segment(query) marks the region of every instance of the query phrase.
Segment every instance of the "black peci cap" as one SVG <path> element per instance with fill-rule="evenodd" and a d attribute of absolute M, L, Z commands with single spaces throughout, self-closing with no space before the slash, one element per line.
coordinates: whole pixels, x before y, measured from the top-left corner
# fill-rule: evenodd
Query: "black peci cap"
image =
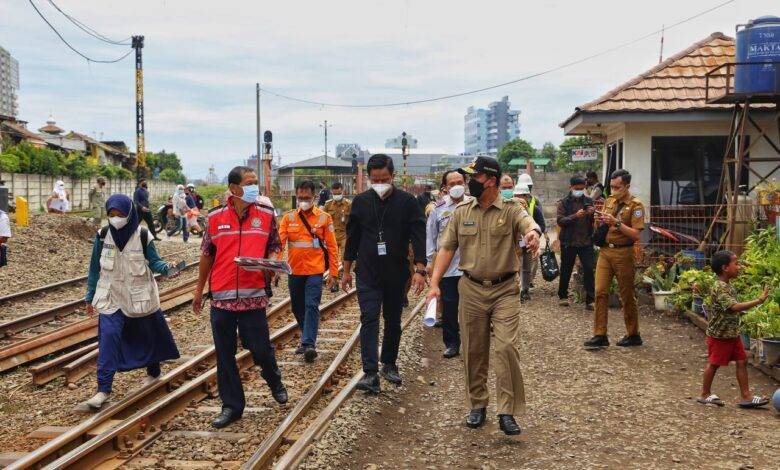
<path fill-rule="evenodd" d="M 500 166 L 496 159 L 484 156 L 478 156 L 472 163 L 467 166 L 457 170 L 459 173 L 471 175 L 478 173 L 483 173 L 494 176 L 498 176 L 500 173 Z"/>
<path fill-rule="evenodd" d="M 570 184 L 571 186 L 583 184 L 588 184 L 586 180 L 583 176 L 579 175 L 575 175 L 570 178 Z"/>

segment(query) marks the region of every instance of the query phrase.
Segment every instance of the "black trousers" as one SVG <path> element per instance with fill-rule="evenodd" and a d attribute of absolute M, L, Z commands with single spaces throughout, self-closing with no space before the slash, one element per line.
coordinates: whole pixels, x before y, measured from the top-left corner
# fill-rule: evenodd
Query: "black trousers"
<path fill-rule="evenodd" d="M 451 348 L 460 349 L 460 335 L 458 319 L 458 307 L 459 301 L 458 286 L 461 276 L 442 277 L 440 285 L 442 308 L 442 327 L 443 341 L 446 348 Z"/>
<path fill-rule="evenodd" d="M 277 364 L 273 347 L 270 341 L 269 329 L 265 309 L 259 309 L 243 311 L 232 311 L 211 307 L 210 318 L 217 359 L 217 378 L 219 393 L 224 408 L 228 408 L 241 415 L 245 406 L 245 397 L 235 356 L 237 349 L 237 329 L 240 336 L 242 346 L 251 352 L 255 364 L 261 367 L 261 375 L 270 386 L 278 384 L 281 380 L 281 374 Z"/>
<path fill-rule="evenodd" d="M 154 227 L 154 223 L 152 213 L 143 211 L 139 208 L 138 210 L 139 218 L 144 221 L 145 221 L 151 234 L 153 238 L 158 238 Z"/>
<path fill-rule="evenodd" d="M 383 364 L 395 365 L 397 359 L 401 335 L 401 319 L 402 305 L 404 298 L 404 284 L 406 279 L 399 283 L 385 283 L 381 285 L 368 284 L 360 281 L 358 276 L 356 285 L 358 300 L 361 312 L 361 328 L 360 332 L 362 365 L 365 373 L 378 373 L 378 351 L 379 317 L 381 309 L 384 320 L 384 326 L 382 346 L 380 359 Z"/>
<path fill-rule="evenodd" d="M 569 284 L 576 258 L 579 257 L 583 271 L 583 277 L 586 296 L 585 303 L 592 303 L 595 298 L 594 294 L 595 286 L 594 276 L 595 262 L 595 254 L 593 246 L 579 247 L 561 246 L 561 264 L 558 295 L 560 299 L 564 299 L 568 297 Z"/>

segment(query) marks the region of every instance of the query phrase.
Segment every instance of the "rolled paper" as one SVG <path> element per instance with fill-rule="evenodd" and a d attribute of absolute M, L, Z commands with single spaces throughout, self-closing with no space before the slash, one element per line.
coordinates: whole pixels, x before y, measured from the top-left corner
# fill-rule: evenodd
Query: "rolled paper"
<path fill-rule="evenodd" d="M 423 324 L 428 327 L 432 327 L 436 324 L 437 303 L 437 299 L 433 298 L 429 303 L 426 310 L 425 314 L 423 318 Z"/>

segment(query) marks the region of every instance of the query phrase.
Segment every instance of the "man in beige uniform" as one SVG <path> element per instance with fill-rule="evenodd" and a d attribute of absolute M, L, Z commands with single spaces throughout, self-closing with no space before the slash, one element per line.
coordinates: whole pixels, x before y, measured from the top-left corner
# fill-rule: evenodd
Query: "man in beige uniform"
<path fill-rule="evenodd" d="M 351 205 L 350 201 L 345 198 L 343 193 L 344 189 L 342 183 L 338 182 L 334 182 L 331 187 L 332 198 L 327 201 L 323 206 L 323 210 L 327 213 L 331 215 L 332 220 L 340 256 L 343 257 L 346 240 L 346 223 L 349 217 L 350 209 Z M 338 292 L 338 286 L 331 287 L 331 292 Z"/>
<path fill-rule="evenodd" d="M 540 232 L 535 222 L 518 203 L 502 198 L 499 192 L 500 169 L 496 160 L 489 157 L 479 157 L 471 165 L 458 171 L 469 176 L 468 188 L 474 199 L 460 203 L 456 208 L 442 237 L 427 299 L 440 298 L 439 284 L 456 250 L 460 249 L 460 269 L 464 272 L 458 286 L 460 300 L 459 312 L 467 387 L 471 410 L 466 420 L 467 427 L 477 428 L 484 424 L 488 399 L 487 381 L 490 350 L 491 322 L 496 343 L 495 358 L 497 406 L 500 430 L 509 435 L 520 434 L 520 428 L 512 416 L 524 410 L 525 404 L 523 381 L 520 368 L 519 352 L 515 344 L 519 323 L 520 304 L 517 278 L 520 262 L 515 249 L 522 237 L 533 254 L 538 248 Z"/>
<path fill-rule="evenodd" d="M 640 346 L 642 342 L 638 325 L 638 312 L 634 288 L 635 270 L 635 255 L 633 247 L 645 226 L 645 210 L 642 202 L 630 193 L 631 174 L 623 168 L 612 173 L 610 181 L 611 196 L 605 201 L 603 212 L 597 212 L 598 225 L 606 224 L 608 228 L 606 243 L 599 251 L 595 273 L 595 291 L 594 336 L 583 344 L 588 349 L 609 346 L 607 331 L 609 289 L 613 276 L 616 277 L 622 301 L 627 334 L 615 344 L 623 347 Z"/>

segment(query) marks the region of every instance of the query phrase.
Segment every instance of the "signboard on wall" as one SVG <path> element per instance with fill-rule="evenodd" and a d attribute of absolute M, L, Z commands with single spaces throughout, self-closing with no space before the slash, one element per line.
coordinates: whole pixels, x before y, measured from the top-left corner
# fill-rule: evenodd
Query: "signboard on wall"
<path fill-rule="evenodd" d="M 571 150 L 571 157 L 573 162 L 595 161 L 598 160 L 599 154 L 598 148 L 575 148 Z"/>

